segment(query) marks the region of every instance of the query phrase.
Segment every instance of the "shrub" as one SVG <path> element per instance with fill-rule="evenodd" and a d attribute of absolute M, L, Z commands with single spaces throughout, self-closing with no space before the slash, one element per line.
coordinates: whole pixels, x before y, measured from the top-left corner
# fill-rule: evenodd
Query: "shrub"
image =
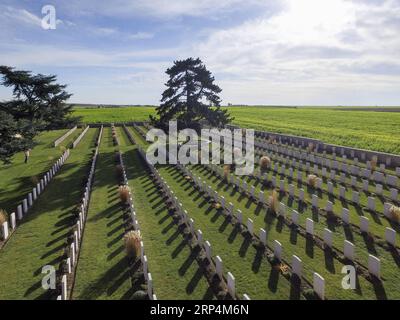
<path fill-rule="evenodd" d="M 262 158 L 261 156 L 259 163 L 261 170 L 265 170 L 270 166 L 271 162 L 270 158 L 267 156 L 263 156 Z"/>
<path fill-rule="evenodd" d="M 272 194 L 269 198 L 268 204 L 271 211 L 275 213 L 277 213 L 279 208 L 279 203 L 278 194 L 276 190 L 273 190 Z"/>
<path fill-rule="evenodd" d="M 317 180 L 318 177 L 316 175 L 312 174 L 310 174 L 309 176 L 308 174 L 307 181 L 308 185 L 314 188 L 315 188 Z"/>
<path fill-rule="evenodd" d="M 0 224 L 1 226 L 4 222 L 8 221 L 8 215 L 6 211 L 1 209 L 0 212 Z"/>
<path fill-rule="evenodd" d="M 135 258 L 139 256 L 140 252 L 140 248 L 141 236 L 140 231 L 135 231 L 131 230 L 124 235 L 124 243 L 127 255 L 130 257 L 134 257 Z"/>
<path fill-rule="evenodd" d="M 231 171 L 231 165 L 227 164 L 228 165 L 224 165 L 223 170 L 224 179 L 227 181 L 228 181 L 228 177 Z"/>
<path fill-rule="evenodd" d="M 314 143 L 310 142 L 308 145 L 308 152 L 313 152 L 315 148 L 315 147 Z"/>
<path fill-rule="evenodd" d="M 400 207 L 399 207 L 392 205 L 389 210 L 390 215 L 392 220 L 398 222 L 396 223 L 400 223 Z"/>
<path fill-rule="evenodd" d="M 127 203 L 130 198 L 130 190 L 128 186 L 127 185 L 123 185 L 119 187 L 119 193 L 120 199 L 123 203 Z"/>
<path fill-rule="evenodd" d="M 132 299 L 135 300 L 146 300 L 148 296 L 148 295 L 145 291 L 141 290 L 137 290 L 139 291 L 134 292 L 133 296 L 132 294 Z"/>
<path fill-rule="evenodd" d="M 378 161 L 377 156 L 373 156 L 370 162 L 371 166 L 371 170 L 373 173 L 376 169 Z"/>

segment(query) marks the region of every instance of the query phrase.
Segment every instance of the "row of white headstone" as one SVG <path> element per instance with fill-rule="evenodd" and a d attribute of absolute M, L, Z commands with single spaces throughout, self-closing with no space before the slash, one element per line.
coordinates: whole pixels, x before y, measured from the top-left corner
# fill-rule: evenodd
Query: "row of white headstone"
<path fill-rule="evenodd" d="M 142 137 L 143 138 L 145 139 L 146 138 L 146 134 L 138 125 L 134 123 L 133 125 L 134 127 L 139 133 Z"/>
<path fill-rule="evenodd" d="M 320 163 L 323 163 L 323 160 L 331 161 L 331 159 L 336 160 L 336 147 L 333 147 L 333 151 L 331 157 L 327 156 L 327 152 L 324 150 L 322 153 L 322 156 L 315 155 L 314 152 L 315 152 L 321 155 L 321 153 L 317 150 L 310 152 L 310 150 L 305 150 L 309 145 L 305 145 L 302 147 L 295 147 L 293 144 L 289 145 L 288 143 L 282 144 L 280 146 L 268 144 L 268 140 L 264 136 L 257 134 L 255 140 L 260 143 L 267 142 L 266 144 L 277 149 L 286 151 L 288 154 L 292 153 L 301 154 L 304 159 L 309 155 L 316 158 L 316 159 L 321 158 Z M 391 158 L 387 156 L 386 160 L 386 164 L 380 164 L 379 168 L 384 174 L 386 167 L 386 165 L 389 166 L 391 165 Z M 371 168 L 371 161 L 366 161 L 366 154 L 361 152 L 361 157 L 362 161 L 366 162 L 366 166 L 369 171 Z M 342 165 L 347 165 L 348 159 L 346 155 L 344 155 L 344 149 L 345 148 L 341 147 Z M 351 150 L 350 155 L 355 165 L 359 166 L 358 158 L 356 158 L 354 150 Z M 400 166 L 396 170 L 397 176 L 400 176 Z M 360 165 L 360 168 L 363 169 L 363 166 Z M 377 160 L 376 155 L 374 160 Z M 314 146 L 318 148 L 318 145 Z"/>
<path fill-rule="evenodd" d="M 89 129 L 89 126 L 87 126 L 77 138 L 73 143 L 72 146 L 72 148 L 76 148 L 77 146 L 83 138 Z"/>
<path fill-rule="evenodd" d="M 142 240 L 140 243 L 140 249 L 141 261 L 143 269 L 143 273 L 147 284 L 147 293 L 150 300 L 157 300 L 157 296 L 154 292 L 152 274 L 149 272 L 148 259 L 145 253 L 144 244 Z M 129 187 L 129 195 L 130 193 L 129 201 L 131 216 L 135 231 L 140 231 L 140 227 L 134 206 L 133 197 Z M 120 159 L 120 163 L 123 169 L 124 184 L 128 186 L 128 182 L 125 170 L 124 162 L 123 161 L 122 154 L 120 151 L 119 155 Z M 139 149 L 139 153 L 143 159 L 143 150 Z M 145 157 L 144 155 L 144 159 L 146 159 Z"/>
<path fill-rule="evenodd" d="M 333 194 L 333 191 L 329 192 L 329 183 L 333 185 L 332 181 L 340 183 L 356 189 L 361 189 L 362 191 L 369 192 L 370 187 L 368 179 L 362 179 L 362 188 L 358 184 L 358 180 L 356 176 L 350 174 L 350 184 L 346 183 L 347 178 L 346 174 L 342 172 L 338 179 L 335 170 L 330 170 L 329 173 L 325 167 L 319 169 L 318 165 L 313 165 L 312 174 L 319 175 L 331 180 L 327 184 L 327 189 L 329 193 Z M 291 179 L 294 179 L 294 167 L 297 171 L 297 175 L 296 180 L 303 182 L 303 174 L 311 171 L 309 162 L 307 161 L 305 171 L 301 162 L 297 164 L 296 159 L 290 162 L 287 158 L 285 162 L 279 160 L 275 161 L 273 167 L 271 163 L 271 169 L 278 174 L 283 175 Z M 397 189 L 398 179 L 396 176 L 388 176 L 387 180 L 390 191 L 390 199 L 397 202 L 398 196 L 398 187 Z M 375 188 L 374 193 L 381 196 L 385 196 L 383 192 L 383 184 L 379 183 L 375 183 Z M 321 178 L 318 178 L 316 188 L 323 190 L 322 187 L 323 182 Z M 261 152 L 258 156 L 258 160 L 265 154 Z M 290 172 L 286 173 L 286 165 L 289 165 L 288 171 Z M 257 174 L 261 174 L 259 170 Z M 282 165 L 279 167 L 279 162 Z"/>
<path fill-rule="evenodd" d="M 50 170 L 45 173 L 43 177 L 26 197 L 21 204 L 17 206 L 17 211 L 10 214 L 9 221 L 4 222 L 0 227 L 0 231 L 2 240 L 7 240 L 10 235 L 9 228 L 13 231 L 17 228 L 17 221 L 21 221 L 26 214 L 28 214 L 29 208 L 31 208 L 40 195 L 44 190 L 48 184 L 53 178 L 63 165 L 70 154 L 70 150 L 68 148 L 50 169 Z"/>
<path fill-rule="evenodd" d="M 385 174 L 382 172 L 375 170 L 373 173 L 370 163 L 367 168 L 358 166 L 358 161 L 355 161 L 354 164 L 350 165 L 346 163 L 342 163 L 338 161 L 316 156 L 313 154 L 296 152 L 274 145 L 268 145 L 268 143 L 257 143 L 256 141 L 255 146 L 256 154 L 261 154 L 262 156 L 263 151 L 267 151 L 271 158 L 279 161 L 279 158 L 285 158 L 286 162 L 299 160 L 299 167 L 303 165 L 301 161 L 306 161 L 306 170 L 310 172 L 310 163 L 314 163 L 314 170 L 320 166 L 322 167 L 323 173 L 325 172 L 324 176 L 328 176 L 328 172 L 327 168 L 329 168 L 330 176 L 333 176 L 332 172 L 341 171 L 341 180 L 343 180 L 342 175 L 352 175 L 368 179 L 377 183 L 385 183 L 390 186 L 398 188 L 398 179 L 395 175 Z M 400 174 L 400 168 L 396 168 L 396 173 L 398 177 Z M 380 170 L 385 171 L 384 165 L 381 165 Z M 277 156 L 274 156 L 276 152 Z"/>
<path fill-rule="evenodd" d="M 99 148 L 97 145 L 95 152 L 93 156 L 89 173 L 86 183 L 83 196 L 82 195 L 80 210 L 75 228 L 73 240 L 71 244 L 70 243 L 68 258 L 66 259 L 67 273 L 62 275 L 61 280 L 61 295 L 57 296 L 57 300 L 67 300 L 68 298 L 67 274 L 71 274 L 73 270 L 77 263 L 79 253 L 82 240 L 83 231 L 84 229 L 88 211 L 90 198 L 98 155 Z M 98 141 L 101 139 L 102 130 L 100 130 Z"/>
<path fill-rule="evenodd" d="M 201 182 L 201 177 L 196 177 L 188 170 L 184 167 L 184 173 L 188 175 L 199 185 L 200 189 L 207 193 L 217 201 L 226 209 L 224 196 L 219 197 L 217 193 L 212 191 L 211 187 L 204 182 Z M 372 255 L 369 255 L 368 260 L 368 269 L 371 274 L 380 279 L 380 259 Z M 319 274 L 315 273 L 314 276 L 314 290 L 322 299 L 324 295 L 324 280 Z M 345 257 L 351 261 L 355 261 L 355 246 L 350 242 L 345 239 L 343 252 Z M 385 238 L 388 243 L 395 246 L 396 235 L 396 231 L 390 228 L 386 228 Z M 324 242 L 326 246 L 332 248 L 333 246 L 333 232 L 326 228 L 324 230 Z M 301 260 L 297 257 L 293 255 L 292 268 L 294 273 L 301 277 L 301 273 L 297 270 L 301 270 Z M 275 239 L 274 244 L 274 254 L 277 259 L 281 261 L 283 249 L 281 243 Z M 306 233 L 314 237 L 314 221 L 308 217 L 306 220 Z M 367 233 L 369 232 L 369 220 L 365 217 L 361 217 L 360 224 L 361 231 Z M 260 242 L 267 246 L 267 234 L 265 230 L 261 228 L 260 231 L 259 236 Z M 292 210 L 292 222 L 299 227 L 299 214 L 296 210 Z M 254 229 L 253 220 L 248 218 L 246 226 L 250 234 L 254 235 Z M 243 216 L 241 210 L 237 209 L 236 212 L 236 217 L 239 223 L 243 223 Z M 278 211 L 278 215 L 285 215 L 286 211 L 286 206 L 282 203 L 280 203 L 280 207 Z M 229 214 L 233 214 L 235 210 L 233 204 L 230 202 L 227 208 Z M 345 208 L 344 217 L 344 221 L 348 221 L 348 210 Z"/>
<path fill-rule="evenodd" d="M 77 129 L 77 126 L 75 126 L 62 136 L 56 140 L 54 142 L 54 147 L 56 147 L 61 143 Z"/>

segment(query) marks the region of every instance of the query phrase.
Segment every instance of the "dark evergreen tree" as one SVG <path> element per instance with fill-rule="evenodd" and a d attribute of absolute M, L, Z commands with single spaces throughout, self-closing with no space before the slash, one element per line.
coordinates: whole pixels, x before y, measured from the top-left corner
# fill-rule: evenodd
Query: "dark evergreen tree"
<path fill-rule="evenodd" d="M 160 106 L 156 107 L 157 117 L 149 116 L 152 124 L 165 130 L 168 128 L 168 122 L 171 120 L 177 120 L 179 128 L 189 128 L 200 129 L 200 122 L 203 121 L 214 127 L 221 127 L 233 120 L 226 110 L 221 109 L 220 104 L 221 100 L 218 95 L 222 90 L 214 82 L 214 78 L 199 58 L 195 59 L 189 57 L 188 59 L 175 61 L 173 66 L 166 71 L 169 77 L 167 84 L 166 82 L 167 89 L 163 92 Z"/>
<path fill-rule="evenodd" d="M 72 95 L 65 91 L 66 85 L 61 85 L 56 82 L 56 76 L 39 74 L 35 75 L 28 71 L 19 70 L 6 66 L 0 66 L 0 74 L 2 77 L 1 85 L 12 88 L 13 99 L 9 101 L 4 101 L 0 102 L 0 119 L 1 123 L 0 144 L 0 157 L 3 162 L 9 162 L 9 160 L 15 153 L 33 146 L 33 137 L 40 131 L 53 129 L 62 127 L 66 127 L 75 123 L 78 119 L 70 117 L 72 106 L 65 103 Z"/>

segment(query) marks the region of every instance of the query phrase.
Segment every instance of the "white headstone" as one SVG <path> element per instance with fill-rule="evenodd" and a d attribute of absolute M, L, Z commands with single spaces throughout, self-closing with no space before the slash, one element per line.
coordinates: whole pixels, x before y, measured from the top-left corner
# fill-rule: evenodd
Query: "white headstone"
<path fill-rule="evenodd" d="M 345 199 L 346 198 L 345 196 L 346 192 L 346 188 L 342 186 L 340 186 L 339 189 L 339 196 L 341 199 Z"/>
<path fill-rule="evenodd" d="M 293 255 L 292 258 L 292 268 L 293 274 L 296 274 L 300 279 L 302 276 L 302 260 L 298 257 L 295 255 Z"/>
<path fill-rule="evenodd" d="M 366 217 L 362 216 L 361 218 L 360 216 L 360 226 L 361 232 L 368 233 L 369 231 L 369 219 Z"/>
<path fill-rule="evenodd" d="M 212 257 L 212 252 L 211 245 L 209 241 L 205 241 L 204 247 L 205 247 L 206 254 L 207 258 L 211 261 Z"/>
<path fill-rule="evenodd" d="M 11 213 L 10 217 L 10 221 L 12 230 L 15 230 L 16 228 L 16 216 L 14 211 L 13 213 Z"/>
<path fill-rule="evenodd" d="M 201 230 L 197 230 L 197 235 L 198 243 L 201 244 L 202 244 L 203 240 L 203 234 Z"/>
<path fill-rule="evenodd" d="M 385 230 L 385 238 L 388 243 L 394 246 L 395 246 L 396 238 L 396 231 L 391 228 L 388 228 L 388 226 Z"/>
<path fill-rule="evenodd" d="M 292 210 L 292 223 L 297 226 L 299 225 L 299 214 L 296 210 Z"/>
<path fill-rule="evenodd" d="M 332 231 L 328 230 L 330 229 L 325 228 L 324 231 L 324 242 L 326 246 L 332 248 L 333 244 L 333 235 Z"/>
<path fill-rule="evenodd" d="M 223 276 L 223 264 L 222 259 L 218 256 L 217 255 L 215 260 L 216 264 L 216 271 L 220 278 L 224 277 Z"/>
<path fill-rule="evenodd" d="M 65 275 L 62 276 L 61 285 L 61 299 L 63 300 L 67 300 L 67 276 Z"/>
<path fill-rule="evenodd" d="M 150 299 L 152 298 L 153 294 L 153 282 L 151 273 L 148 273 L 147 278 L 147 292 Z"/>
<path fill-rule="evenodd" d="M 394 188 L 391 188 L 390 191 L 390 196 L 391 200 L 396 201 L 398 200 L 398 190 Z"/>
<path fill-rule="evenodd" d="M 262 242 L 265 246 L 267 242 L 266 231 L 264 229 L 260 228 L 260 238 L 261 244 Z"/>
<path fill-rule="evenodd" d="M 282 247 L 281 243 L 277 240 L 274 240 L 274 256 L 279 260 L 283 259 L 282 258 Z"/>
<path fill-rule="evenodd" d="M 317 208 L 318 208 L 318 199 L 319 199 L 317 195 L 313 194 L 312 197 L 312 207 Z"/>
<path fill-rule="evenodd" d="M 314 221 L 312 219 L 308 218 L 306 220 L 306 230 L 307 234 L 311 235 L 312 237 L 314 234 Z"/>
<path fill-rule="evenodd" d="M 18 205 L 17 210 L 17 216 L 18 220 L 22 220 L 23 216 L 22 205 Z"/>
<path fill-rule="evenodd" d="M 355 248 L 354 244 L 347 240 L 345 240 L 344 243 L 344 256 L 348 259 L 352 261 L 354 261 L 355 249 Z"/>
<path fill-rule="evenodd" d="M 313 289 L 314 291 L 321 300 L 324 300 L 325 298 L 325 282 L 324 278 L 319 275 L 318 273 L 314 272 L 313 277 Z"/>
<path fill-rule="evenodd" d="M 372 211 L 375 211 L 376 209 L 375 202 L 375 198 L 373 197 L 368 197 L 368 209 Z"/>
<path fill-rule="evenodd" d="M 359 204 L 359 199 L 360 197 L 359 192 L 357 192 L 353 190 L 352 193 L 352 200 L 355 204 Z"/>
<path fill-rule="evenodd" d="M 372 255 L 369 255 L 368 260 L 368 269 L 369 273 L 373 275 L 379 279 L 380 277 L 380 268 L 381 262 L 380 264 L 380 259 Z"/>
<path fill-rule="evenodd" d="M 303 202 L 304 202 L 304 194 L 305 194 L 303 189 L 300 189 L 299 192 L 299 200 Z"/>
<path fill-rule="evenodd" d="M 331 201 L 327 201 L 326 207 L 326 211 L 329 212 L 333 212 L 333 203 Z"/>
<path fill-rule="evenodd" d="M 1 230 L 2 238 L 3 240 L 7 240 L 7 239 L 9 235 L 8 223 L 6 220 L 1 226 Z"/>
<path fill-rule="evenodd" d="M 350 218 L 349 209 L 345 208 L 343 208 L 342 211 L 342 219 L 345 224 L 349 224 L 350 222 Z"/>
<path fill-rule="evenodd" d="M 243 223 L 242 222 L 243 214 L 242 216 L 242 211 L 239 209 L 238 209 L 236 214 L 236 218 L 237 218 L 239 224 Z"/>
<path fill-rule="evenodd" d="M 247 223 L 247 227 L 250 234 L 253 235 L 253 220 L 249 218 L 248 217 Z"/>
<path fill-rule="evenodd" d="M 232 297 L 235 297 L 235 278 L 230 271 L 229 273 L 228 271 L 227 276 L 227 281 L 228 291 Z"/>

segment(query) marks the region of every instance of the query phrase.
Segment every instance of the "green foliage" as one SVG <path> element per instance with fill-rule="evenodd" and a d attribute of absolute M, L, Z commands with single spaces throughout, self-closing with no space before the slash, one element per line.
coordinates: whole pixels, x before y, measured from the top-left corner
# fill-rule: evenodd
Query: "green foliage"
<path fill-rule="evenodd" d="M 13 68 L 5 66 L 0 66 L 0 74 L 3 78 L 1 84 L 12 89 L 13 99 L 8 101 L 0 102 L 0 116 L 1 128 L 5 133 L 0 134 L 0 159 L 6 163 L 10 162 L 10 158 L 17 152 L 31 148 L 33 144 L 33 138 L 38 131 L 53 129 L 67 126 L 78 119 L 68 118 L 72 110 L 72 106 L 65 103 L 72 95 L 65 91 L 66 85 L 61 85 L 56 83 L 56 76 L 52 75 L 46 76 L 41 74 L 33 75 L 30 71 L 16 70 Z"/>
<path fill-rule="evenodd" d="M 177 120 L 179 127 L 200 129 L 200 121 L 206 121 L 209 125 L 220 127 L 232 121 L 227 111 L 220 108 L 221 98 L 217 95 L 223 90 L 214 83 L 214 78 L 199 58 L 195 59 L 189 57 L 188 59 L 175 61 L 173 66 L 165 71 L 170 78 L 166 84 L 167 88 L 163 93 L 160 106 L 156 108 L 157 113 L 157 117 L 150 116 L 151 121 L 155 126 L 167 130 L 169 120 Z"/>

